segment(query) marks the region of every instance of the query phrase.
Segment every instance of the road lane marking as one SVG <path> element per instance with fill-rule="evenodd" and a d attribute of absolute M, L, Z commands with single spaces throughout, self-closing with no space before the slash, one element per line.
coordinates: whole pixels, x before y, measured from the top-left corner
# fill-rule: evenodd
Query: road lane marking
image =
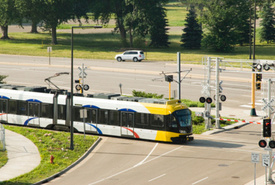
<path fill-rule="evenodd" d="M 147 182 L 150 182 L 160 178 L 166 175 L 167 174 L 163 174 L 150 180 Z"/>
<path fill-rule="evenodd" d="M 193 185 L 197 184 L 209 178 L 207 177 L 204 178 L 193 183 L 191 184 Z"/>
<path fill-rule="evenodd" d="M 89 185 L 92 185 L 97 184 L 104 181 L 116 176 L 129 171 L 137 167 L 150 162 L 163 156 L 173 152 L 183 147 L 184 146 L 179 146 L 181 147 L 178 147 L 172 150 L 162 154 L 154 158 L 152 158 L 152 159 L 142 163 L 141 165 L 136 165 L 134 166 L 121 171 L 110 176 L 97 181 L 92 183 L 89 183 Z"/>
<path fill-rule="evenodd" d="M 133 167 L 135 167 L 140 165 L 144 163 L 144 161 L 148 160 L 147 159 L 153 152 L 158 145 L 158 143 L 156 143 L 156 144 L 147 156 L 140 162 Z"/>

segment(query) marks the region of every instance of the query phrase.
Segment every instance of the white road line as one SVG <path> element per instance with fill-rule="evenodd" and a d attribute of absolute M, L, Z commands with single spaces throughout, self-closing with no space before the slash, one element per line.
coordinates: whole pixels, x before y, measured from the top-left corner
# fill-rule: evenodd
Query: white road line
<path fill-rule="evenodd" d="M 150 180 L 147 182 L 150 182 L 160 178 L 166 175 L 167 174 L 163 174 Z"/>
<path fill-rule="evenodd" d="M 158 143 L 156 143 L 156 145 L 154 147 L 150 152 L 145 158 L 146 159 L 144 159 L 140 162 L 133 167 L 135 167 L 140 165 L 144 163 L 144 161 L 148 160 L 147 159 L 152 153 L 158 145 Z"/>
<path fill-rule="evenodd" d="M 204 178 L 193 183 L 191 184 L 193 185 L 197 184 L 209 178 L 207 177 Z"/>
<path fill-rule="evenodd" d="M 144 162 L 140 165 L 136 165 L 127 169 L 121 171 L 110 176 L 97 181 L 89 184 L 89 185 L 93 185 L 101 182 L 116 176 L 131 170 L 137 167 L 150 162 L 163 156 L 173 152 L 183 147 L 184 146 L 179 146 L 181 147 L 178 147 L 172 150 L 162 154 L 156 157 L 151 159 L 151 160 Z M 155 146 L 154 149 L 156 146 L 155 144 Z"/>

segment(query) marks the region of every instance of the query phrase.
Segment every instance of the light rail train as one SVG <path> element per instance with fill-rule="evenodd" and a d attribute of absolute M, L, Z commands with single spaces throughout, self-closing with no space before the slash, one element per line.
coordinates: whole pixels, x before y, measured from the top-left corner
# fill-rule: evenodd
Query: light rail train
<path fill-rule="evenodd" d="M 167 142 L 181 143 L 189 140 L 193 140 L 192 133 L 191 111 L 183 104 L 176 100 L 155 99 L 135 97 L 130 98 L 121 96 L 118 94 L 102 94 L 97 94 L 84 96 L 80 94 L 73 95 L 73 124 L 75 131 L 102 135 L 106 135 Z M 71 95 L 65 90 L 54 90 L 43 87 L 31 87 L 7 85 L 3 84 L 0 87 L 0 119 L 1 123 L 12 124 L 60 130 L 70 130 L 70 109 Z"/>

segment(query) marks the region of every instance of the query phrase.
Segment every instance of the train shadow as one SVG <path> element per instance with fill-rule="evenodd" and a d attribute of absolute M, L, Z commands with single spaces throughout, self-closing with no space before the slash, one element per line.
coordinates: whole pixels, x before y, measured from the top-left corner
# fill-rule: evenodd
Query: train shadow
<path fill-rule="evenodd" d="M 186 145 L 190 146 L 199 147 L 203 147 L 220 148 L 239 148 L 244 146 L 246 145 L 241 144 L 231 143 L 218 141 L 206 140 L 199 139 L 195 139 L 194 141 L 186 143 Z"/>

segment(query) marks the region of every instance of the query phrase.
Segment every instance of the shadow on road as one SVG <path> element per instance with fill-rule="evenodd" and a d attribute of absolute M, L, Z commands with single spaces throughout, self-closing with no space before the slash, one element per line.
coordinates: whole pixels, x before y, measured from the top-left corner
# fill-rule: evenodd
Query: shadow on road
<path fill-rule="evenodd" d="M 214 141 L 208 140 L 204 140 L 196 139 L 193 141 L 188 143 L 187 145 L 191 146 L 204 147 L 222 148 L 238 148 L 243 146 L 245 145 L 239 144 L 235 144 L 223 142 Z"/>

